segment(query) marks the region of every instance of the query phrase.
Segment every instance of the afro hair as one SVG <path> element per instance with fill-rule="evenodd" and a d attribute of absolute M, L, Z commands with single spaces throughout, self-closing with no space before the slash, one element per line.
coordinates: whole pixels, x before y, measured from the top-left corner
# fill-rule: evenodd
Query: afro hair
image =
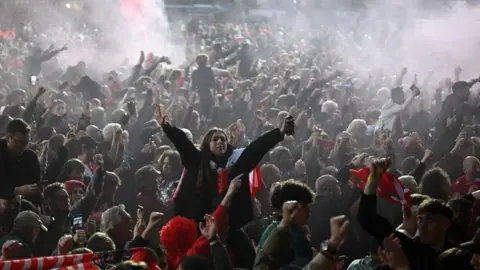
<path fill-rule="evenodd" d="M 290 179 L 279 183 L 273 186 L 272 187 L 270 195 L 270 204 L 276 209 L 281 209 L 283 204 L 287 201 L 293 200 L 303 204 L 310 204 L 314 201 L 315 193 L 308 186 L 301 182 L 293 179 Z"/>

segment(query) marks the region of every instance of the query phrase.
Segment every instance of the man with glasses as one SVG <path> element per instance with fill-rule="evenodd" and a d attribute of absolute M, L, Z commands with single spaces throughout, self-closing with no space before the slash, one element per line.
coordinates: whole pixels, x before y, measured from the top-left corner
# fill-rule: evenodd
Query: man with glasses
<path fill-rule="evenodd" d="M 6 136 L 0 140 L 0 203 L 0 216 L 5 212 L 4 206 L 8 205 L 8 201 L 12 200 L 16 195 L 25 196 L 29 198 L 34 198 L 40 195 L 42 191 L 39 184 L 40 180 L 40 166 L 37 155 L 35 152 L 27 148 L 29 141 L 30 133 L 30 129 L 27 123 L 21 119 L 14 119 L 8 123 L 6 130 Z"/>

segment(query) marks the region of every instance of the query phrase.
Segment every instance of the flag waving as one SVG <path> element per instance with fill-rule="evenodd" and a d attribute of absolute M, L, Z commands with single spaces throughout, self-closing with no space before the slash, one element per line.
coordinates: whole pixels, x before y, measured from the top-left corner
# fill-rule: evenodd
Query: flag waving
<path fill-rule="evenodd" d="M 394 175 L 388 171 L 383 173 L 379 181 L 377 189 L 378 195 L 388 200 L 393 203 L 401 204 L 407 207 L 411 207 L 412 203 L 411 204 L 410 191 L 405 188 L 401 181 Z M 363 168 L 359 170 L 350 170 L 350 180 L 354 186 L 364 189 L 367 182 L 370 171 L 368 168 Z"/>

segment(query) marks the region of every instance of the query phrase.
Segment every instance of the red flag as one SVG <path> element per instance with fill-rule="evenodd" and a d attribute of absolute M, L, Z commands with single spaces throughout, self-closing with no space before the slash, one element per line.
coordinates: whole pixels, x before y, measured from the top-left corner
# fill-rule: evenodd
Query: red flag
<path fill-rule="evenodd" d="M 405 188 L 401 181 L 394 175 L 390 172 L 386 172 L 382 174 L 377 190 L 379 195 L 393 203 L 401 204 L 407 207 L 411 207 L 412 203 L 411 204 L 410 191 Z M 365 186 L 368 180 L 369 173 L 370 173 L 368 168 L 363 168 L 359 170 L 350 170 L 350 180 L 354 186 L 364 189 Z"/>

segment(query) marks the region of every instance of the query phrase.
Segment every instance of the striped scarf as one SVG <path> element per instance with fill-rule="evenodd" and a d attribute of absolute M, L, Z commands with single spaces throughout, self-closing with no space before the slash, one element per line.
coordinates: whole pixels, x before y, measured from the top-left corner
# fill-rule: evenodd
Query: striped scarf
<path fill-rule="evenodd" d="M 144 258 L 145 248 L 133 248 L 133 249 L 96 253 L 90 253 L 70 255 L 60 256 L 38 257 L 24 259 L 6 260 L 0 260 L 0 269 L 7 270 L 48 270 L 46 269 L 63 270 L 86 269 L 91 270 L 110 269 L 110 266 L 121 262 L 117 259 L 125 256 L 118 256 L 120 251 L 122 255 L 130 253 L 133 253 L 131 260 L 135 261 L 135 258 Z M 160 270 L 157 265 L 156 269 Z M 152 262 L 146 262 L 147 264 Z"/>

